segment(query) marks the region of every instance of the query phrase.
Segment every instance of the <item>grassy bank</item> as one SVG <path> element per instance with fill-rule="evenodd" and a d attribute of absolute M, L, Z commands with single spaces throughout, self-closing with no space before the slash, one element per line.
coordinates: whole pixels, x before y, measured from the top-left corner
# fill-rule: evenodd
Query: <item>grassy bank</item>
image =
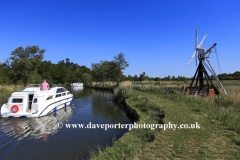
<path fill-rule="evenodd" d="M 184 85 L 189 86 L 191 82 L 191 80 L 186 81 L 188 82 L 181 81 L 177 81 L 169 80 L 171 81 L 166 81 L 160 80 L 162 81 L 135 81 L 134 83 L 134 81 L 131 83 L 136 84 L 141 84 L 152 85 L 156 84 L 169 85 Z M 224 86 L 227 85 L 225 86 L 230 85 L 240 85 L 240 81 L 238 80 L 220 80 L 221 82 Z M 216 80 L 212 80 L 213 84 L 215 85 L 219 85 L 217 81 Z"/>
<path fill-rule="evenodd" d="M 195 124 L 197 121 L 200 125 L 201 129 L 171 129 L 163 130 L 137 129 L 133 129 L 127 133 L 117 141 L 114 141 L 111 147 L 107 147 L 103 150 L 99 149 L 91 152 L 91 159 L 172 159 L 178 158 L 191 159 L 240 159 L 240 143 L 239 128 L 237 124 L 239 124 L 239 109 L 237 107 L 239 101 L 232 101 L 231 97 L 224 97 L 224 96 L 206 99 L 201 99 L 204 97 L 191 97 L 187 96 L 183 93 L 176 92 L 165 94 L 164 91 L 148 90 L 137 91 L 137 90 L 130 91 L 132 87 L 128 87 L 117 92 L 123 98 L 127 98 L 129 105 L 138 112 L 140 119 L 139 124 L 157 124 L 162 123 L 160 116 L 163 112 L 165 113 L 164 124 Z M 233 89 L 232 93 L 237 91 Z M 230 105 L 233 109 L 229 109 Z M 127 94 L 132 92 L 132 94 Z"/>
<path fill-rule="evenodd" d="M 100 147 L 94 150 L 91 150 L 91 159 L 125 159 L 137 157 L 138 155 L 145 146 L 146 144 L 150 143 L 155 140 L 155 136 L 159 131 L 159 129 L 153 130 L 140 128 L 138 129 L 133 129 L 126 133 L 117 141 L 112 141 L 112 146 L 108 146 L 104 149 Z M 138 124 L 155 124 L 161 122 L 160 115 L 162 115 L 163 111 L 160 106 L 159 106 L 155 103 L 150 102 L 149 100 L 144 97 L 133 94 L 132 88 L 128 87 L 120 86 L 114 93 L 114 97 L 119 96 L 117 100 L 119 101 L 123 101 L 127 96 L 128 98 L 127 102 L 126 100 L 127 105 L 134 106 L 133 108 L 136 110 L 140 117 Z"/>
<path fill-rule="evenodd" d="M 224 95 L 213 97 L 205 97 L 197 96 L 195 97 L 189 96 L 184 92 L 179 92 L 172 90 L 168 92 L 167 93 L 161 90 L 161 91 L 156 90 L 153 88 L 139 87 L 135 86 L 134 89 L 145 92 L 151 93 L 156 95 L 159 97 L 167 99 L 176 103 L 180 103 L 182 102 L 190 106 L 192 106 L 192 110 L 204 113 L 216 120 L 217 120 L 227 129 L 238 132 L 240 135 L 240 106 L 240 86 L 227 86 L 226 89 L 228 92 L 228 96 Z"/>

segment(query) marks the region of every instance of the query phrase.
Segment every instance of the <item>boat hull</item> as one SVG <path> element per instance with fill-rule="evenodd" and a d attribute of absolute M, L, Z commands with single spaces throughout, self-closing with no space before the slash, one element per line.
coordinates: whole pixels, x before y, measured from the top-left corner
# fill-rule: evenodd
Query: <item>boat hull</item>
<path fill-rule="evenodd" d="M 43 108 L 35 112 L 28 111 L 23 112 L 19 111 L 15 113 L 12 112 L 10 108 L 9 108 L 7 104 L 4 104 L 2 105 L 0 113 L 1 113 L 1 117 L 12 118 L 18 117 L 22 118 L 33 117 L 39 117 L 44 116 L 63 108 L 68 106 L 73 103 L 73 98 L 74 97 L 70 96 L 63 99 L 59 99 L 59 100 L 54 102 L 50 102 L 50 104 L 47 104 L 39 105 L 39 108 Z"/>
<path fill-rule="evenodd" d="M 83 87 L 83 83 L 76 82 L 78 83 L 73 83 L 69 86 L 74 87 Z"/>

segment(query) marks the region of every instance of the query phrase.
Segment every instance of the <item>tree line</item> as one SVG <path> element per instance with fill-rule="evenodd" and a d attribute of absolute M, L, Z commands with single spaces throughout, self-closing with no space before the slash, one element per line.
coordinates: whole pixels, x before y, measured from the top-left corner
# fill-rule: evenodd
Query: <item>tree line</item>
<path fill-rule="evenodd" d="M 222 73 L 224 74 L 219 74 L 218 77 L 220 80 L 240 80 L 240 72 L 238 71 L 234 72 L 233 74 L 229 73 L 230 74 Z"/>
<path fill-rule="evenodd" d="M 125 81 L 125 77 L 123 74 L 123 70 L 125 70 L 129 65 L 129 64 L 125 59 L 124 54 L 120 52 L 121 53 L 117 55 L 119 56 L 114 56 L 114 60 L 110 61 L 102 61 L 102 60 L 98 63 L 92 63 L 91 67 L 92 71 L 92 73 L 93 81 L 98 82 L 99 82 L 105 86 L 105 82 L 108 81 L 116 82 L 117 87 L 120 83 L 120 82 Z"/>
<path fill-rule="evenodd" d="M 45 49 L 41 49 L 37 46 L 29 46 L 25 48 L 20 46 L 11 52 L 11 56 L 4 62 L 0 64 L 0 84 L 38 84 L 43 82 L 43 79 L 46 79 L 49 84 L 56 84 L 60 83 L 66 85 L 72 82 L 80 82 L 89 77 L 91 77 L 91 70 L 85 66 L 81 66 L 76 63 L 70 62 L 69 58 L 66 58 L 66 60 L 59 61 L 58 64 L 55 64 L 50 61 L 43 61 L 43 55 L 46 51 Z"/>
<path fill-rule="evenodd" d="M 124 76 L 123 80 L 124 79 L 130 81 L 135 81 L 133 82 L 138 81 L 171 81 L 169 80 L 174 81 L 187 81 L 192 78 L 188 78 L 183 76 L 174 77 L 176 76 L 170 76 L 170 75 L 166 77 L 161 78 L 159 77 L 151 77 L 147 76 L 145 72 L 144 72 L 138 76 L 136 73 L 134 76 L 128 75 L 129 76 Z"/>
<path fill-rule="evenodd" d="M 130 76 L 132 75 L 125 76 L 122 71 L 129 67 L 129 63 L 125 59 L 124 54 L 120 52 L 117 56 L 114 56 L 112 61 L 104 61 L 102 60 L 98 63 L 92 63 L 91 70 L 85 66 L 80 66 L 79 64 L 71 62 L 69 58 L 62 60 L 55 64 L 50 61 L 43 61 L 43 54 L 47 51 L 44 49 L 40 49 L 39 46 L 29 46 L 25 48 L 20 46 L 11 52 L 11 56 L 4 62 L 0 64 L 0 84 L 38 84 L 43 82 L 43 79 L 46 79 L 49 84 L 56 84 L 60 83 L 66 85 L 68 85 L 73 82 L 82 82 L 87 85 L 89 85 L 93 82 L 99 82 L 105 86 L 105 82 L 109 81 L 116 82 L 118 86 L 122 81 L 146 81 L 144 80 L 153 81 L 182 81 L 187 82 L 192 79 L 182 76 L 174 77 L 176 76 L 168 76 L 163 78 L 157 77 L 148 77 L 145 72 L 139 75 Z M 236 71 L 235 73 L 231 74 L 225 74 L 227 73 L 219 74 L 218 76 L 220 80 L 240 80 L 240 72 Z M 214 80 L 213 76 L 210 77 Z"/>
<path fill-rule="evenodd" d="M 123 79 L 125 80 L 132 81 L 147 81 L 145 80 L 150 81 L 179 81 L 188 82 L 188 81 L 193 79 L 193 77 L 189 78 L 184 76 L 177 76 L 179 77 L 171 76 L 169 74 L 169 76 L 161 78 L 159 77 L 150 77 L 145 74 L 145 72 L 144 72 L 138 76 L 136 73 L 134 76 L 129 75 L 127 76 L 123 75 Z M 238 71 L 234 72 L 233 74 L 229 73 L 230 74 L 222 73 L 224 74 L 219 74 L 218 77 L 220 80 L 240 80 L 240 72 Z M 216 80 L 215 79 L 212 75 L 210 76 L 212 80 Z"/>

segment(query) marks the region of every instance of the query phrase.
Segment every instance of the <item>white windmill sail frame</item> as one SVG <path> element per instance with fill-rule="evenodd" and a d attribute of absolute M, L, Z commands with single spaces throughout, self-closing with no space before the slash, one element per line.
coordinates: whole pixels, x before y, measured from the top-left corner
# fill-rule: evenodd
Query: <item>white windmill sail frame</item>
<path fill-rule="evenodd" d="M 207 35 L 206 33 L 202 40 L 200 44 L 196 47 L 196 49 L 194 53 L 187 64 L 187 67 L 191 61 L 196 54 L 196 57 L 197 59 L 197 55 L 196 51 L 197 53 L 197 48 L 201 47 L 201 46 Z M 197 36 L 196 35 L 196 37 L 197 37 Z M 197 42 L 197 39 L 196 40 Z"/>

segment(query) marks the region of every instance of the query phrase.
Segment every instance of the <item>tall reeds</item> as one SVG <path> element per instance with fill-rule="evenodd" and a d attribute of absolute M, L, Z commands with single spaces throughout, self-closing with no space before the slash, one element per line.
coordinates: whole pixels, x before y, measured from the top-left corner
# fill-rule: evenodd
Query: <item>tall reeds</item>
<path fill-rule="evenodd" d="M 0 85 L 0 97 L 10 96 L 11 94 L 11 93 L 24 89 L 24 86 L 22 85 Z"/>
<path fill-rule="evenodd" d="M 125 100 L 125 99 L 130 97 L 133 93 L 133 87 L 129 81 L 127 81 L 125 82 L 120 84 L 119 87 L 115 88 L 114 91 L 114 100 L 117 101 L 121 101 Z"/>

